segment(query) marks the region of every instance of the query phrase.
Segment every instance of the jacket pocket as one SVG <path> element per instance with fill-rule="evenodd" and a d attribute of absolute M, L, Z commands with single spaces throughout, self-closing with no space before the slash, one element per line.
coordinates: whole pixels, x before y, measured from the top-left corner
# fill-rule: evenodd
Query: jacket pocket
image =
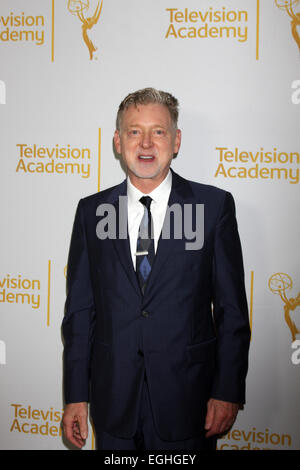
<path fill-rule="evenodd" d="M 188 345 L 186 348 L 188 357 L 191 362 L 205 362 L 210 361 L 215 359 L 216 342 L 216 338 L 215 338 L 210 339 L 210 340 L 195 344 L 192 345 Z"/>

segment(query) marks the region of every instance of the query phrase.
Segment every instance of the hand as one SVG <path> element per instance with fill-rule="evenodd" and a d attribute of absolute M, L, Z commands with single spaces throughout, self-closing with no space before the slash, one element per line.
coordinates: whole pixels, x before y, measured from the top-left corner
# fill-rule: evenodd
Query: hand
<path fill-rule="evenodd" d="M 71 403 L 66 405 L 62 421 L 64 433 L 66 438 L 74 445 L 79 448 L 82 448 L 88 436 L 88 426 L 87 422 L 88 414 L 88 407 L 86 402 L 80 402 L 78 403 Z"/>
<path fill-rule="evenodd" d="M 226 431 L 232 426 L 235 421 L 239 408 L 239 404 L 232 403 L 214 399 L 211 398 L 208 402 L 207 407 L 207 412 L 205 424 L 205 428 L 207 431 L 205 437 L 210 437 L 217 434 L 222 434 Z"/>

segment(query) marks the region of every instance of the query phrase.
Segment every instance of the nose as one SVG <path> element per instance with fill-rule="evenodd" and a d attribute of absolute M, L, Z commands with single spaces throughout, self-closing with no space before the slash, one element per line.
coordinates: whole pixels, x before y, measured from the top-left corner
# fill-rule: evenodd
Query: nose
<path fill-rule="evenodd" d="M 141 145 L 144 148 L 148 148 L 152 146 L 152 137 L 151 132 L 145 132 L 142 134 Z"/>

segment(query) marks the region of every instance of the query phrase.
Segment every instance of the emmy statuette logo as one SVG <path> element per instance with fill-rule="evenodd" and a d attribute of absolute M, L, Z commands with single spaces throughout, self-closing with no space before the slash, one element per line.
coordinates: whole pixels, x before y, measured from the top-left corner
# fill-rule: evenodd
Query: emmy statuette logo
<path fill-rule="evenodd" d="M 103 0 L 98 0 L 94 13 L 90 16 L 88 16 L 90 8 L 90 0 L 68 0 L 68 9 L 70 13 L 78 17 L 82 24 L 82 34 L 83 40 L 87 47 L 89 51 L 90 60 L 92 60 L 94 53 L 97 49 L 90 38 L 87 31 L 92 29 L 94 25 L 96 25 L 99 19 L 102 10 Z"/>
<path fill-rule="evenodd" d="M 296 6 L 300 4 L 300 0 L 275 0 L 275 3 L 278 8 L 282 10 L 285 10 L 286 12 L 289 16 L 291 20 L 291 32 L 294 39 L 300 51 L 300 37 L 298 27 L 300 30 L 300 11 L 298 12 L 295 11 Z"/>
<path fill-rule="evenodd" d="M 269 289 L 275 294 L 279 295 L 284 304 L 284 317 L 287 324 L 290 330 L 292 341 L 296 341 L 296 335 L 300 333 L 300 331 L 295 322 L 292 318 L 292 312 L 295 312 L 296 307 L 300 307 L 300 291 L 296 298 L 287 298 L 286 291 L 292 288 L 293 284 L 292 280 L 290 276 L 284 273 L 277 273 L 273 274 L 269 280 Z"/>
<path fill-rule="evenodd" d="M 291 347 L 294 351 L 292 353 L 291 358 L 291 362 L 295 365 L 300 365 L 300 338 L 297 339 L 296 337 L 300 332 L 300 330 L 296 323 L 295 318 L 295 312 L 298 306 L 300 308 L 300 291 L 295 298 L 287 298 L 286 291 L 292 288 L 293 284 L 292 280 L 290 276 L 284 273 L 276 273 L 271 276 L 268 283 L 270 291 L 275 294 L 279 295 L 284 304 L 284 317 L 287 325 L 288 325 L 291 335 Z"/>

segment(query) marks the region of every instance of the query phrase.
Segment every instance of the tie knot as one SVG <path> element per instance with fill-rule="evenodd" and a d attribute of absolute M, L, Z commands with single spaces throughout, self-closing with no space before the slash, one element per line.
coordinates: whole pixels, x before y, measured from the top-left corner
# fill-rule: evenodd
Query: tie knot
<path fill-rule="evenodd" d="M 152 203 L 152 198 L 149 196 L 144 196 L 142 197 L 141 197 L 139 201 L 147 208 L 148 211 L 150 209 L 151 201 Z"/>

